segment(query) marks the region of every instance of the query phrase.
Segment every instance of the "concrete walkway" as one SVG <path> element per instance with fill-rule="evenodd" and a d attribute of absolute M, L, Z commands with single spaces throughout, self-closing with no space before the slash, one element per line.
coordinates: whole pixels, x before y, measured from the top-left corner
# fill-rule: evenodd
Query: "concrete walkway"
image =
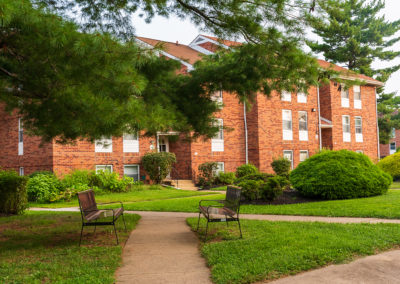
<path fill-rule="evenodd" d="M 205 260 L 201 256 L 198 249 L 199 241 L 195 235 L 186 224 L 185 217 L 179 216 L 159 216 L 148 214 L 141 214 L 142 218 L 137 227 L 131 234 L 124 248 L 122 266 L 117 270 L 116 275 L 117 283 L 139 283 L 143 284 L 150 283 L 154 284 L 158 283 L 162 284 L 173 283 L 212 283 L 210 279 L 210 272 L 206 265 Z"/>
<path fill-rule="evenodd" d="M 395 250 L 359 259 L 349 264 L 332 265 L 319 269 L 274 281 L 268 283 L 281 284 L 329 284 L 333 283 L 338 284 L 365 284 L 388 283 L 400 283 L 400 250 Z"/>

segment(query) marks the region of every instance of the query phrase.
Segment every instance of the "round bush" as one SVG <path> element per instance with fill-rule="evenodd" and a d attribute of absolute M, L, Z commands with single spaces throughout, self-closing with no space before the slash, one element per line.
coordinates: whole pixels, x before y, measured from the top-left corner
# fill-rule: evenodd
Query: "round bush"
<path fill-rule="evenodd" d="M 237 166 L 236 173 L 236 177 L 239 178 L 252 174 L 254 174 L 258 173 L 258 171 L 257 167 L 251 164 L 245 164 L 238 167 Z"/>
<path fill-rule="evenodd" d="M 220 172 L 218 176 L 216 178 L 216 182 L 220 184 L 229 185 L 233 184 L 235 182 L 236 176 L 235 178 L 235 173 L 231 172 Z"/>
<path fill-rule="evenodd" d="M 299 164 L 297 168 L 290 173 L 290 180 L 294 188 L 298 190 L 303 196 L 330 200 L 337 199 L 347 199 L 380 195 L 387 192 L 392 180 L 390 176 L 375 165 L 371 161 L 366 155 L 345 150 L 333 151 L 327 150 L 315 155 L 303 162 Z"/>
<path fill-rule="evenodd" d="M 274 200 L 283 193 L 283 191 L 280 182 L 280 176 L 275 176 L 277 177 L 271 177 L 265 184 L 261 185 L 260 189 L 260 193 L 263 199 L 267 201 L 272 201 Z"/>
<path fill-rule="evenodd" d="M 291 169 L 291 163 L 288 159 L 281 157 L 283 158 L 274 159 L 271 165 L 275 173 L 280 176 L 288 177 Z"/>
<path fill-rule="evenodd" d="M 235 180 L 235 184 L 238 184 L 244 181 L 248 180 L 261 181 L 265 182 L 270 178 L 275 176 L 273 174 L 263 173 L 254 173 L 256 174 L 251 174 L 238 178 Z"/>
<path fill-rule="evenodd" d="M 242 197 L 246 200 L 255 200 L 260 198 L 260 189 L 259 191 L 260 186 L 264 183 L 263 181 L 247 180 L 245 180 L 238 184 L 239 187 L 241 187 L 241 193 Z"/>
<path fill-rule="evenodd" d="M 384 158 L 377 164 L 379 168 L 380 168 L 384 171 L 392 176 L 393 180 L 399 180 L 400 178 L 400 151 L 396 153 L 391 155 Z"/>
<path fill-rule="evenodd" d="M 48 202 L 53 202 L 57 200 L 59 194 L 62 187 L 61 183 L 56 176 L 52 175 L 44 174 L 38 174 L 29 179 L 27 185 L 27 189 L 28 197 L 29 201 Z"/>

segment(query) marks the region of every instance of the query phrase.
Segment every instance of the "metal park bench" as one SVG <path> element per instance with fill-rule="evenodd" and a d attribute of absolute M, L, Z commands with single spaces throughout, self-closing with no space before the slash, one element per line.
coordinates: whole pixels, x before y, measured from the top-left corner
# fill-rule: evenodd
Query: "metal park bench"
<path fill-rule="evenodd" d="M 81 243 L 84 226 L 95 226 L 94 232 L 96 231 L 96 227 L 99 226 L 109 225 L 113 226 L 117 242 L 117 246 L 119 243 L 115 223 L 120 216 L 122 217 L 126 231 L 126 225 L 123 214 L 124 210 L 122 202 L 96 203 L 93 189 L 88 191 L 79 192 L 78 197 L 81 215 L 82 220 L 82 224 L 79 245 L 80 247 Z M 98 205 L 114 204 L 112 203 L 120 203 L 122 207 L 114 209 L 98 209 Z"/>
<path fill-rule="evenodd" d="M 202 214 L 207 220 L 206 230 L 204 240 L 206 240 L 208 231 L 208 226 L 209 222 L 226 222 L 227 226 L 229 221 L 237 221 L 239 226 L 240 233 L 240 237 L 242 238 L 242 234 L 239 216 L 240 205 L 241 193 L 240 187 L 228 186 L 225 200 L 201 200 L 199 203 L 199 215 L 197 227 L 197 232 L 199 228 L 200 218 Z M 211 204 L 207 206 L 202 205 L 207 202 L 217 202 L 220 204 Z"/>

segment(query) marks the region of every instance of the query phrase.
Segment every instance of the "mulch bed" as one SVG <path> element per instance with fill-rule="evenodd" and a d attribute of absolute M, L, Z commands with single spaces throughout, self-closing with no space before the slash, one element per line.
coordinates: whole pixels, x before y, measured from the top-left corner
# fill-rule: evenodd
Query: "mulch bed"
<path fill-rule="evenodd" d="M 242 202 L 242 204 L 264 205 L 280 205 L 289 204 L 304 203 L 320 201 L 322 200 L 308 198 L 301 196 L 298 191 L 294 190 L 285 190 L 278 198 L 273 201 L 268 202 L 268 201 L 261 200 L 247 201 Z"/>

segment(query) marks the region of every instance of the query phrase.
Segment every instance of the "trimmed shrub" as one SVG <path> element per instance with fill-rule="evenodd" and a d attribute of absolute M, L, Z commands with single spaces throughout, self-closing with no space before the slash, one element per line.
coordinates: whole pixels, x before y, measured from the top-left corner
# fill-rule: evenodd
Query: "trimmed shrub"
<path fill-rule="evenodd" d="M 266 173 L 253 173 L 255 174 L 250 174 L 242 177 L 235 180 L 235 184 L 238 184 L 242 182 L 242 181 L 249 180 L 261 181 L 265 182 L 270 178 L 274 176 L 274 175 Z"/>
<path fill-rule="evenodd" d="M 96 174 L 95 173 L 94 171 L 84 170 L 75 170 L 70 173 L 64 176 L 62 180 L 63 185 L 67 188 L 70 187 L 77 186 L 78 184 L 83 185 L 89 185 L 91 180 L 91 176 Z"/>
<path fill-rule="evenodd" d="M 0 213 L 9 214 L 22 214 L 28 206 L 26 189 L 27 177 L 20 176 L 14 171 L 0 171 Z"/>
<path fill-rule="evenodd" d="M 368 156 L 358 153 L 345 150 L 335 151 L 325 150 L 311 157 L 298 165 L 296 169 L 291 172 L 290 176 L 290 180 L 293 186 L 303 195 L 307 197 L 326 199 L 346 199 L 379 195 L 386 193 L 391 183 L 391 177 L 377 166 L 372 163 Z"/>
<path fill-rule="evenodd" d="M 198 168 L 199 172 L 198 180 L 198 184 L 202 186 L 210 186 L 214 183 L 215 179 L 215 172 L 218 168 L 218 164 L 215 162 L 207 162 L 200 164 Z"/>
<path fill-rule="evenodd" d="M 143 155 L 142 161 L 143 167 L 148 174 L 151 180 L 157 184 L 160 184 L 166 177 L 170 172 L 174 163 L 176 162 L 176 158 L 175 154 L 167 152 L 153 152 Z"/>
<path fill-rule="evenodd" d="M 44 175 L 55 176 L 55 174 L 51 171 L 36 171 L 29 175 L 29 178 L 35 177 L 37 175 Z"/>
<path fill-rule="evenodd" d="M 260 191 L 259 189 L 262 184 L 265 182 L 261 181 L 249 180 L 245 180 L 238 184 L 239 187 L 241 187 L 241 194 L 244 199 L 249 200 L 255 200 L 260 198 Z"/>
<path fill-rule="evenodd" d="M 232 185 L 235 181 L 236 177 L 234 172 L 229 172 L 223 173 L 225 172 L 220 172 L 218 176 L 216 178 L 216 183 L 227 185 Z"/>
<path fill-rule="evenodd" d="M 282 194 L 283 190 L 281 186 L 281 181 L 279 180 L 283 178 L 279 176 L 275 177 L 269 178 L 268 181 L 260 186 L 260 194 L 262 198 L 263 199 L 267 201 L 272 201 Z"/>
<path fill-rule="evenodd" d="M 236 177 L 239 178 L 249 175 L 253 174 L 257 174 L 259 172 L 256 166 L 255 166 L 251 164 L 245 164 L 238 167 L 237 166 L 236 173 Z"/>
<path fill-rule="evenodd" d="M 275 173 L 280 176 L 283 176 L 288 178 L 290 173 L 291 167 L 291 163 L 288 159 L 281 157 L 282 158 L 274 159 L 271 165 Z"/>
<path fill-rule="evenodd" d="M 90 178 L 89 186 L 94 186 L 106 191 L 111 192 L 125 192 L 129 191 L 134 184 L 136 184 L 133 178 L 127 177 L 120 179 L 117 173 L 113 172 L 106 171 L 102 171 L 98 173 L 91 173 Z"/>
<path fill-rule="evenodd" d="M 43 174 L 38 174 L 28 179 L 27 188 L 28 197 L 29 201 L 48 202 L 53 202 L 58 200 L 58 196 L 62 188 L 62 185 L 55 175 Z"/>
<path fill-rule="evenodd" d="M 384 171 L 392 176 L 393 180 L 399 180 L 400 178 L 400 153 L 396 153 L 382 159 L 382 160 L 377 163 L 378 167 L 382 169 Z"/>

